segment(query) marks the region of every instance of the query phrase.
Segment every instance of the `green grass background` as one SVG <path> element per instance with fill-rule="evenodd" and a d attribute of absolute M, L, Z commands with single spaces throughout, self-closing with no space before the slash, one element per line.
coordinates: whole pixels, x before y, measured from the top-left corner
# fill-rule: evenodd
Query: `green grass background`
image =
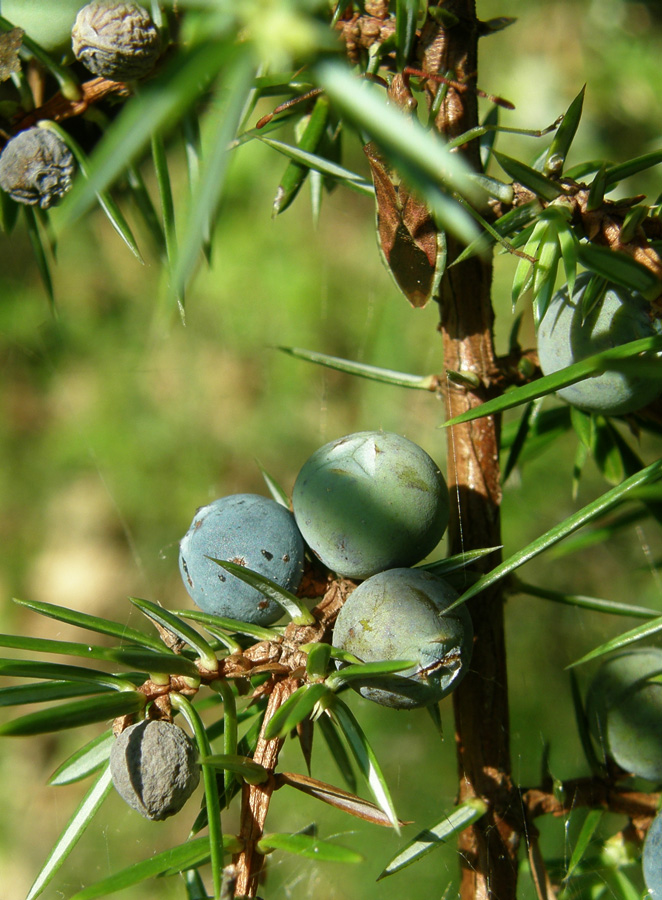
<path fill-rule="evenodd" d="M 275 350 L 276 345 L 299 346 L 422 375 L 444 369 L 435 307 L 414 312 L 396 292 L 376 253 L 371 200 L 338 189 L 325 201 L 318 229 L 312 227 L 307 195 L 274 222 L 270 204 L 286 162 L 263 145 L 250 144 L 237 151 L 214 239 L 213 266 L 201 269 L 188 298 L 185 328 L 165 299 L 164 278 L 155 259 L 143 267 L 131 257 L 99 213 L 62 236 L 55 270 L 56 314 L 48 308 L 24 231 L 0 239 L 0 629 L 4 631 L 78 640 L 76 632 L 13 606 L 11 596 L 58 603 L 140 626 L 128 595 L 143 596 L 172 608 L 189 604 L 177 570 L 177 546 L 197 507 L 226 493 L 264 490 L 258 461 L 289 491 L 308 454 L 328 440 L 360 429 L 391 429 L 412 438 L 444 465 L 443 404 L 433 396 L 356 380 L 291 359 Z M 519 16 L 518 24 L 481 44 L 479 85 L 516 103 L 503 124 L 539 129 L 553 122 L 587 81 L 586 113 L 571 162 L 598 156 L 616 162 L 658 147 L 662 118 L 658 97 L 662 25 L 657 3 L 482 0 L 478 14 Z M 537 782 L 543 748 L 549 740 L 552 772 L 561 779 L 587 772 L 574 729 L 566 665 L 617 631 L 635 624 L 513 596 L 507 614 L 514 776 L 521 785 Z M 353 869 L 273 856 L 262 895 L 272 900 L 291 898 L 438 898 L 458 872 L 452 845 L 379 885 L 374 880 L 404 839 L 283 791 L 274 798 L 268 829 L 293 831 L 318 821 L 320 834 L 361 850 L 367 861 Z M 4 739 L 0 756 L 0 867 L 5 898 L 22 897 L 82 793 L 82 787 L 47 788 L 44 780 L 82 741 L 80 732 L 37 739 Z M 456 789 L 451 700 L 443 702 L 444 740 L 440 741 L 425 713 L 402 714 L 350 697 L 388 775 L 400 815 L 415 822 L 404 834 L 434 823 L 453 807 Z M 578 555 L 531 563 L 522 575 L 546 586 L 662 608 L 657 560 L 661 546 L 655 525 L 647 524 Z M 577 502 L 570 496 L 574 439 L 568 437 L 513 475 L 506 488 L 503 512 L 505 553 L 511 553 L 605 489 L 590 463 Z M 45 897 L 59 897 L 186 837 L 194 808 L 163 825 L 144 822 L 113 795 Z M 511 322 L 509 288 L 515 261 L 499 255 L 494 284 L 499 349 L 504 351 Z M 539 822 L 544 850 L 561 857 L 569 851 L 563 821 Z M 123 897 L 180 897 L 184 890 L 174 879 L 123 893 Z M 543 143 L 504 135 L 500 149 L 533 160 Z M 172 162 L 180 212 L 187 202 L 180 149 L 173 137 Z M 313 775 L 339 781 L 321 742 L 314 752 Z M 658 169 L 626 188 L 655 198 L 661 189 Z M 301 755 L 293 745 L 283 754 L 284 769 L 303 771 Z M 357 142 L 350 152 L 350 165 L 366 167 Z M 521 896 L 533 895 L 525 876 Z M 523 333 L 534 341 L 529 319 Z M 231 812 L 225 830 L 237 824 Z M 643 446 L 649 459 L 657 448 Z"/>

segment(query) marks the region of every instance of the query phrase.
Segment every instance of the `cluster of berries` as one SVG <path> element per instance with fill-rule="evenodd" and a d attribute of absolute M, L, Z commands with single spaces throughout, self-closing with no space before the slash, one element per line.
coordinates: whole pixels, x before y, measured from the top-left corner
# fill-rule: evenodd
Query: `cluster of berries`
<path fill-rule="evenodd" d="M 435 548 L 447 528 L 449 513 L 448 487 L 438 467 L 424 450 L 399 434 L 363 431 L 332 442 L 318 449 L 301 468 L 293 490 L 292 510 L 270 498 L 252 494 L 227 495 L 198 510 L 180 545 L 180 569 L 185 586 L 194 602 L 206 613 L 262 626 L 272 625 L 284 615 L 281 605 L 218 565 L 216 560 L 235 562 L 294 594 L 300 586 L 307 561 L 342 577 L 360 581 L 341 609 L 333 630 L 333 646 L 363 661 L 410 660 L 416 664 L 399 674 L 369 680 L 357 689 L 372 701 L 401 710 L 435 703 L 458 685 L 470 662 L 473 639 L 472 621 L 464 606 L 447 610 L 459 595 L 449 583 L 423 568 L 412 568 Z M 176 813 L 197 786 L 200 768 L 193 743 L 177 725 L 161 720 L 144 720 L 125 729 L 112 747 L 111 769 L 114 785 L 126 802 L 148 819 L 159 820 Z"/>
<path fill-rule="evenodd" d="M 414 668 L 360 688 L 364 696 L 391 707 L 408 708 L 434 703 L 455 687 L 466 670 L 471 656 L 473 634 L 470 617 L 463 605 L 445 613 L 458 595 L 444 579 L 421 568 L 411 568 L 435 548 L 447 527 L 449 512 L 448 488 L 438 467 L 425 451 L 408 439 L 393 433 L 361 432 L 338 439 L 318 449 L 303 466 L 294 485 L 291 512 L 277 501 L 257 495 L 226 496 L 199 510 L 180 545 L 180 566 L 184 583 L 195 604 L 208 613 L 262 625 L 272 624 L 282 616 L 281 606 L 217 565 L 214 560 L 232 561 L 265 576 L 291 592 L 296 592 L 302 577 L 306 552 L 335 575 L 361 581 L 340 611 L 333 632 L 333 645 L 366 662 L 403 659 L 417 662 Z"/>

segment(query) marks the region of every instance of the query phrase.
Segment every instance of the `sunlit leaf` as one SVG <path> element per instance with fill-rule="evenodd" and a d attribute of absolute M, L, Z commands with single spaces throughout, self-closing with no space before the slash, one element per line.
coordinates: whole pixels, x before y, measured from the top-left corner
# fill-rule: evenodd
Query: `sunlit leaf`
<path fill-rule="evenodd" d="M 562 173 L 566 158 L 575 136 L 581 117 L 586 86 L 585 85 L 573 100 L 565 114 L 548 150 L 544 170 L 545 174 L 558 176 Z"/>
<path fill-rule="evenodd" d="M 623 252 L 619 252 L 591 243 L 582 242 L 578 246 L 578 260 L 583 266 L 610 281 L 632 290 L 638 291 L 644 294 L 659 287 L 659 281 L 654 273 Z"/>
<path fill-rule="evenodd" d="M 214 766 L 201 762 L 205 797 L 207 824 L 209 833 L 207 838 L 211 861 L 215 896 L 220 896 L 222 873 L 224 863 L 224 837 L 222 833 L 220 800 L 219 789 Z M 193 732 L 200 756 L 204 759 L 213 755 L 206 730 L 203 722 L 194 706 L 182 694 L 171 694 L 171 700 L 173 707 L 181 712 Z"/>
<path fill-rule="evenodd" d="M 146 697 L 138 691 L 133 690 L 114 693 L 50 707 L 0 724 L 0 736 L 29 736 L 59 731 L 108 720 L 138 712 L 143 709 L 146 703 Z"/>
<path fill-rule="evenodd" d="M 323 841 L 316 837 L 302 834 L 280 834 L 274 833 L 265 835 L 258 843 L 258 850 L 262 853 L 268 853 L 274 850 L 282 850 L 305 858 L 328 862 L 357 863 L 363 861 L 363 857 L 359 853 L 329 842 Z"/>
<path fill-rule="evenodd" d="M 531 286 L 535 269 L 535 263 L 530 260 L 536 261 L 539 248 L 549 228 L 549 222 L 545 219 L 540 219 L 535 224 L 523 252 L 527 256 L 519 260 L 513 279 L 511 290 L 511 297 L 513 309 L 521 297 Z"/>
<path fill-rule="evenodd" d="M 316 153 L 325 132 L 329 116 L 329 108 L 328 99 L 322 94 L 316 100 L 312 111 L 305 121 L 305 126 L 297 140 L 297 148 L 305 152 Z M 297 195 L 304 181 L 310 170 L 306 165 L 292 159 L 286 168 L 279 184 L 273 206 L 274 214 L 279 214 L 289 207 Z"/>
<path fill-rule="evenodd" d="M 199 677 L 199 672 L 194 662 L 184 656 L 173 653 L 156 653 L 141 649 L 128 647 L 128 648 L 111 649 L 104 651 L 104 658 L 147 673 L 151 675 L 169 675 L 178 674 L 194 678 Z"/>
<path fill-rule="evenodd" d="M 265 596 L 279 604 L 292 619 L 295 624 L 313 624 L 315 619 L 300 599 L 270 579 L 241 565 L 229 561 L 209 558 L 230 573 L 257 590 Z"/>
<path fill-rule="evenodd" d="M 536 199 L 520 206 L 515 207 L 495 222 L 493 227 L 496 232 L 503 237 L 509 236 L 530 225 L 542 208 L 540 202 Z M 477 254 L 484 254 L 495 241 L 494 237 L 488 233 L 484 233 L 466 247 L 455 261 L 455 265 Z"/>
<path fill-rule="evenodd" d="M 499 581 L 528 561 L 546 551 L 564 538 L 585 525 L 593 521 L 625 500 L 632 489 L 655 481 L 662 477 L 662 460 L 657 460 L 651 464 L 570 516 L 512 555 L 490 572 L 485 574 L 448 608 L 447 612 Z"/>
<path fill-rule="evenodd" d="M 577 867 L 582 860 L 600 822 L 603 815 L 603 809 L 594 809 L 588 811 L 577 839 L 570 859 L 565 877 L 566 880 L 570 878 Z"/>
<path fill-rule="evenodd" d="M 243 634 L 258 640 L 273 640 L 279 633 L 277 629 L 271 629 L 224 617 L 217 616 L 197 610 L 173 610 L 175 615 L 197 622 L 210 629 L 219 629 L 238 634 Z"/>
<path fill-rule="evenodd" d="M 433 573 L 437 575 L 444 576 L 452 572 L 463 569 L 467 566 L 501 549 L 500 546 L 469 551 L 451 556 L 444 559 L 429 563 L 426 563 L 416 567 Z"/>
<path fill-rule="evenodd" d="M 482 192 L 472 181 L 469 168 L 460 156 L 449 151 L 440 137 L 426 131 L 416 121 L 408 118 L 388 104 L 384 95 L 376 86 L 358 79 L 345 67 L 331 62 L 325 62 L 317 67 L 317 77 L 335 106 L 350 121 L 356 123 L 367 136 L 374 141 L 411 185 L 426 197 L 426 202 L 441 226 L 466 242 L 477 236 L 477 231 L 469 215 L 443 191 L 456 191 L 467 199 L 481 201 Z"/>
<path fill-rule="evenodd" d="M 274 500 L 288 510 L 290 509 L 290 499 L 286 492 L 271 474 L 267 472 L 265 468 L 257 460 L 257 463 L 269 492 Z"/>
<path fill-rule="evenodd" d="M 297 146 L 289 145 L 273 139 L 261 138 L 264 143 L 288 157 L 299 165 L 319 172 L 329 178 L 333 178 L 346 186 L 364 195 L 373 196 L 374 192 L 373 186 L 361 176 L 323 157 L 302 149 Z"/>
<path fill-rule="evenodd" d="M 97 194 L 109 188 L 130 163 L 146 149 L 154 132 L 168 129 L 206 89 L 226 63 L 233 50 L 211 39 L 191 47 L 184 53 L 175 56 L 158 78 L 142 84 L 140 92 L 126 103 L 91 157 L 89 178 L 85 181 L 78 181 L 59 209 L 58 225 L 61 229 L 87 212 L 94 203 Z"/>
<path fill-rule="evenodd" d="M 209 142 L 204 141 L 204 162 L 189 205 L 179 244 L 178 257 L 172 278 L 176 293 L 181 294 L 189 280 L 206 242 L 213 229 L 213 224 L 225 183 L 230 157 L 230 142 L 236 133 L 243 108 L 250 90 L 253 68 L 249 54 L 242 48 L 228 50 L 216 44 L 217 57 L 214 62 L 213 71 L 218 72 L 221 63 L 226 63 L 223 83 L 222 108 L 217 110 L 213 119 L 214 127 Z"/>
<path fill-rule="evenodd" d="M 574 293 L 579 247 L 579 242 L 573 230 L 569 225 L 566 224 L 559 227 L 558 232 L 559 247 L 560 247 L 568 293 L 568 296 L 572 297 Z"/>
<path fill-rule="evenodd" d="M 473 408 L 445 422 L 442 427 L 449 427 L 488 415 L 493 415 L 556 391 L 593 375 L 600 374 L 608 370 L 620 370 L 626 362 L 641 353 L 662 351 L 662 337 L 656 336 L 629 342 L 584 359 L 565 368 L 507 392 L 501 396 Z"/>
<path fill-rule="evenodd" d="M 43 242 L 36 215 L 33 208 L 29 206 L 24 206 L 23 211 L 25 219 L 27 231 L 32 248 L 39 273 L 50 303 L 51 307 L 55 307 L 55 301 L 53 285 L 48 255 Z"/>
<path fill-rule="evenodd" d="M 371 380 L 404 387 L 429 391 L 434 390 L 438 387 L 438 377 L 433 375 L 422 376 L 399 372 L 356 362 L 304 349 L 293 347 L 277 347 L 283 352 L 293 357 Z"/>
<path fill-rule="evenodd" d="M 317 678 L 324 677 L 327 673 L 328 666 L 331 656 L 331 648 L 330 644 L 321 642 L 302 646 L 302 648 L 307 654 L 306 672 L 310 678 Z"/>
<path fill-rule="evenodd" d="M 48 780 L 48 784 L 55 786 L 69 784 L 80 780 L 92 773 L 108 760 L 115 738 L 110 729 L 93 739 L 75 752 L 57 768 Z"/>
<path fill-rule="evenodd" d="M 621 531 L 636 523 L 640 522 L 648 516 L 647 510 L 633 509 L 614 517 L 603 526 L 589 529 L 584 533 L 574 537 L 553 549 L 550 554 L 550 558 L 557 559 L 570 554 L 582 551 L 589 547 L 597 545 L 611 539 Z M 639 499 L 633 490 L 631 500 Z"/>
<path fill-rule="evenodd" d="M 7 659 L 0 659 L 0 676 L 38 678 L 79 682 L 95 684 L 118 691 L 134 691 L 134 685 L 129 681 L 99 670 L 88 668 L 30 660 Z"/>
<path fill-rule="evenodd" d="M 264 732 L 266 740 L 285 736 L 311 713 L 319 700 L 330 693 L 330 688 L 324 683 L 313 683 L 304 685 L 296 690 L 277 710 L 267 724 Z"/>
<path fill-rule="evenodd" d="M 662 160 L 662 150 L 657 150 L 627 161 L 623 163 L 610 166 L 606 168 L 606 179 L 607 183 L 610 187 L 631 176 L 659 164 Z"/>
<path fill-rule="evenodd" d="M 604 203 L 605 198 L 605 194 L 607 190 L 606 175 L 606 164 L 602 164 L 596 173 L 591 183 L 586 204 L 587 211 L 592 212 L 598 211 Z"/>
<path fill-rule="evenodd" d="M 328 747 L 331 759 L 333 760 L 349 790 L 355 793 L 357 789 L 357 780 L 351 762 L 344 745 L 340 738 L 335 724 L 329 716 L 323 714 L 316 723 L 316 727 L 321 733 Z M 390 819 L 386 816 L 386 824 L 390 827 Z"/>
<path fill-rule="evenodd" d="M 487 170 L 497 133 L 497 129 L 499 122 L 499 107 L 496 105 L 492 105 L 481 123 L 486 129 L 480 137 L 480 155 L 483 171 Z"/>
<path fill-rule="evenodd" d="M 76 642 L 62 641 L 24 636 L 0 634 L 0 646 L 15 649 L 19 649 L 34 653 L 47 653 L 71 656 L 78 656 L 84 658 L 98 660 L 107 660 L 113 658 L 111 649 L 93 646 Z M 121 647 L 117 652 L 123 652 Z"/>
<path fill-rule="evenodd" d="M 633 241 L 637 235 L 641 225 L 647 217 L 649 210 L 647 206 L 642 205 L 638 205 L 629 209 L 626 215 L 620 233 L 619 240 L 622 245 Z"/>
<path fill-rule="evenodd" d="M 209 837 L 196 838 L 157 854 L 124 869 L 72 895 L 70 900 L 94 900 L 125 889 L 148 879 L 162 875 L 173 874 L 208 863 L 210 859 Z M 231 851 L 238 849 L 236 839 L 232 836 L 223 836 L 223 844 Z"/>
<path fill-rule="evenodd" d="M 520 161 L 493 150 L 494 158 L 509 176 L 544 200 L 553 201 L 561 192 L 561 187 L 541 173 L 530 167 Z"/>
<path fill-rule="evenodd" d="M 213 754 L 209 756 L 201 758 L 200 762 L 212 767 L 232 772 L 238 775 L 246 782 L 250 784 L 259 784 L 265 782 L 269 777 L 269 773 L 264 767 L 247 757 L 241 756 L 234 754 Z"/>
<path fill-rule="evenodd" d="M 399 833 L 399 823 L 387 784 L 373 750 L 355 717 L 345 703 L 336 696 L 331 711 L 333 718 L 342 731 L 346 739 L 361 772 L 365 778 L 377 804 L 387 816 L 394 829 Z"/>
<path fill-rule="evenodd" d="M 103 690 L 111 690 L 96 684 L 73 683 L 65 681 L 52 681 L 0 688 L 0 707 L 46 702 L 50 702 L 58 700 L 98 693 Z"/>
<path fill-rule="evenodd" d="M 579 659 L 570 665 L 576 666 L 597 658 L 613 651 L 622 649 L 624 647 L 641 640 L 646 639 L 662 631 L 662 615 L 645 624 L 637 627 L 618 636 L 604 643 Z"/>
<path fill-rule="evenodd" d="M 377 662 L 346 666 L 328 676 L 325 683 L 330 690 L 336 691 L 345 684 L 369 682 L 371 678 L 378 678 L 413 668 L 418 664 L 414 661 L 408 660 L 389 660 Z"/>
<path fill-rule="evenodd" d="M 183 621 L 174 613 L 148 600 L 131 597 L 131 601 L 143 614 L 171 632 L 194 649 L 198 655 L 201 663 L 206 668 L 212 670 L 216 668 L 217 662 L 214 652 L 205 639 L 193 628 Z"/>
<path fill-rule="evenodd" d="M 182 873 L 182 878 L 186 892 L 186 900 L 208 900 L 208 895 L 207 890 L 200 874 L 199 870 L 194 868 L 186 870 Z M 221 900 L 225 900 L 225 896 L 221 893 Z"/>
<path fill-rule="evenodd" d="M 134 256 L 141 262 L 143 262 L 142 256 L 132 232 L 122 212 L 117 204 L 107 191 L 97 192 L 98 202 L 114 229 Z M 56 123 L 51 121 L 43 121 L 40 126 L 57 134 L 66 144 L 74 155 L 81 173 L 85 178 L 89 177 L 89 160 L 80 146 L 70 134 Z"/>
<path fill-rule="evenodd" d="M 397 66 L 400 71 L 408 64 L 416 36 L 417 22 L 419 10 L 419 0 L 396 0 L 396 29 L 395 34 Z"/>
<path fill-rule="evenodd" d="M 534 307 L 534 317 L 536 322 L 540 322 L 544 315 L 553 294 L 559 262 L 561 257 L 561 252 L 558 238 L 559 226 L 557 222 L 551 222 L 539 249 L 537 262 L 535 267 L 532 288 Z"/>
<path fill-rule="evenodd" d="M 237 712 L 235 696 L 229 683 L 224 679 L 219 679 L 210 685 L 212 689 L 218 691 L 223 701 L 223 746 L 225 758 L 238 757 L 238 724 L 239 718 Z M 224 771 L 224 791 L 226 802 L 230 798 L 234 780 L 233 770 L 227 766 Z M 209 729 L 206 736 L 211 740 Z"/>
<path fill-rule="evenodd" d="M 487 810 L 486 803 L 477 797 L 467 801 L 454 809 L 437 824 L 421 832 L 411 841 L 389 863 L 378 877 L 379 880 L 400 870 L 413 863 L 437 847 L 447 842 L 452 837 L 484 815 Z"/>
<path fill-rule="evenodd" d="M 52 604 L 31 600 L 23 600 L 14 598 L 14 602 L 45 616 L 95 632 L 112 636 L 124 642 L 132 643 L 161 653 L 164 648 L 163 643 L 159 640 L 121 623 L 105 619 Z"/>
<path fill-rule="evenodd" d="M 518 579 L 516 583 L 517 592 L 563 604 L 583 608 L 602 613 L 615 615 L 649 619 L 659 616 L 659 610 L 582 595 L 568 594 L 558 591 L 551 590 L 522 581 Z"/>

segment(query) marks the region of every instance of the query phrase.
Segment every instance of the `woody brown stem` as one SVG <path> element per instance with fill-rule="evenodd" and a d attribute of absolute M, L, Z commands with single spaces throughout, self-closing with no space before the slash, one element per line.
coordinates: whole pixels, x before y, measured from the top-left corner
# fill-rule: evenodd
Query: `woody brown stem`
<path fill-rule="evenodd" d="M 277 666 L 286 671 L 288 676 L 276 682 L 272 689 L 253 758 L 271 774 L 275 771 L 284 738 L 265 739 L 264 734 L 268 723 L 278 709 L 290 697 L 305 678 L 305 653 L 300 649 L 302 645 L 316 641 L 329 641 L 334 621 L 346 597 L 356 585 L 348 579 L 325 579 L 323 596 L 312 611 L 316 623 L 309 626 L 288 625 L 282 641 L 264 643 L 255 646 L 258 660 L 267 659 L 266 668 Z M 242 790 L 240 829 L 239 837 L 243 844 L 243 850 L 235 857 L 236 897 L 255 898 L 264 857 L 258 850 L 258 844 L 262 837 L 273 790 L 278 786 L 271 776 L 267 781 L 257 785 L 244 784 Z M 249 652 L 241 660 L 240 670 L 244 674 L 257 671 L 252 666 Z M 302 593 L 308 585 L 313 592 L 322 584 L 314 584 L 307 574 Z"/>
<path fill-rule="evenodd" d="M 111 95 L 127 96 L 130 92 L 127 84 L 99 77 L 88 81 L 80 85 L 81 97 L 75 100 L 68 99 L 60 91 L 42 105 L 18 118 L 14 131 L 18 132 L 33 126 L 40 121 L 48 119 L 58 122 L 76 116 L 84 114 L 90 107 Z"/>
<path fill-rule="evenodd" d="M 235 859 L 236 883 L 235 889 L 237 896 L 251 898 L 256 896 L 258 881 L 264 858 L 256 847 L 263 834 L 265 821 L 274 787 L 274 778 L 269 778 L 265 783 L 254 785 L 245 783 L 242 789 L 241 821 L 239 837 L 244 846 Z M 253 759 L 271 773 L 275 771 L 280 750 L 284 741 L 283 737 L 267 741 L 264 737 L 264 729 L 276 711 L 297 688 L 298 682 L 291 678 L 276 684 L 271 694 Z"/>
<path fill-rule="evenodd" d="M 474 653 L 469 673 L 454 694 L 457 751 L 460 782 L 459 801 L 481 796 L 488 804 L 488 813 L 460 836 L 462 900 L 514 900 L 516 895 L 519 828 L 503 815 L 513 794 L 509 741 L 509 721 L 502 593 L 498 586 L 483 593 L 469 603 L 475 630 Z M 447 270 L 439 295 L 445 369 L 474 373 L 483 387 L 475 390 L 449 383 L 447 394 L 447 415 L 455 416 L 482 403 L 494 390 L 490 380 L 497 366 L 492 336 L 491 263 L 475 257 Z M 500 517 L 499 420 L 486 417 L 448 430 L 448 476 L 453 508 L 449 530 L 450 554 L 501 544 Z M 444 10 L 455 14 L 461 23 L 446 31 L 431 20 L 421 36 L 423 70 L 430 72 L 452 71 L 457 82 L 473 86 L 477 64 L 478 25 L 474 0 L 455 0 L 443 3 Z M 450 86 L 434 125 L 449 138 L 474 128 L 478 123 L 476 95 L 473 90 L 458 91 Z M 480 168 L 476 141 L 459 150 L 475 169 Z M 449 239 L 449 264 L 462 249 Z M 486 570 L 499 562 L 496 552 L 485 559 Z"/>
<path fill-rule="evenodd" d="M 524 789 L 521 794 L 522 803 L 530 818 L 546 815 L 560 816 L 569 814 L 573 809 L 582 806 L 594 809 L 601 808 L 616 814 L 625 815 L 634 822 L 647 825 L 657 813 L 660 801 L 660 793 L 646 793 L 618 787 L 608 780 L 594 777 L 583 777 L 562 782 L 561 789 L 553 792 L 540 787 Z"/>

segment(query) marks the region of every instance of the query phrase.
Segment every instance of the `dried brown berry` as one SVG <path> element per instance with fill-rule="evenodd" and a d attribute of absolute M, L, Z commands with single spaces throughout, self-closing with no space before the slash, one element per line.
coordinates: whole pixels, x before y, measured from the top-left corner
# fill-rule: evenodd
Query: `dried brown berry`
<path fill-rule="evenodd" d="M 38 204 L 41 208 L 46 209 L 60 200 L 71 187 L 75 166 L 74 157 L 64 141 L 52 131 L 36 126 L 19 133 L 7 143 L 0 157 L 0 188 L 9 194 L 13 200 L 25 204 L 34 205 Z"/>
<path fill-rule="evenodd" d="M 157 821 L 175 814 L 180 810 L 198 785 L 200 772 L 195 745 L 181 728 L 171 723 L 160 720 L 144 720 L 126 728 L 116 740 L 110 753 L 110 769 L 114 787 L 126 803 L 146 818 Z"/>
<path fill-rule="evenodd" d="M 131 81 L 145 76 L 150 72 L 159 56 L 161 48 L 160 36 L 147 10 L 137 4 L 129 2 L 113 2 L 109 0 L 94 0 L 79 11 L 72 30 L 72 45 L 74 54 L 93 74 L 117 81 Z"/>

